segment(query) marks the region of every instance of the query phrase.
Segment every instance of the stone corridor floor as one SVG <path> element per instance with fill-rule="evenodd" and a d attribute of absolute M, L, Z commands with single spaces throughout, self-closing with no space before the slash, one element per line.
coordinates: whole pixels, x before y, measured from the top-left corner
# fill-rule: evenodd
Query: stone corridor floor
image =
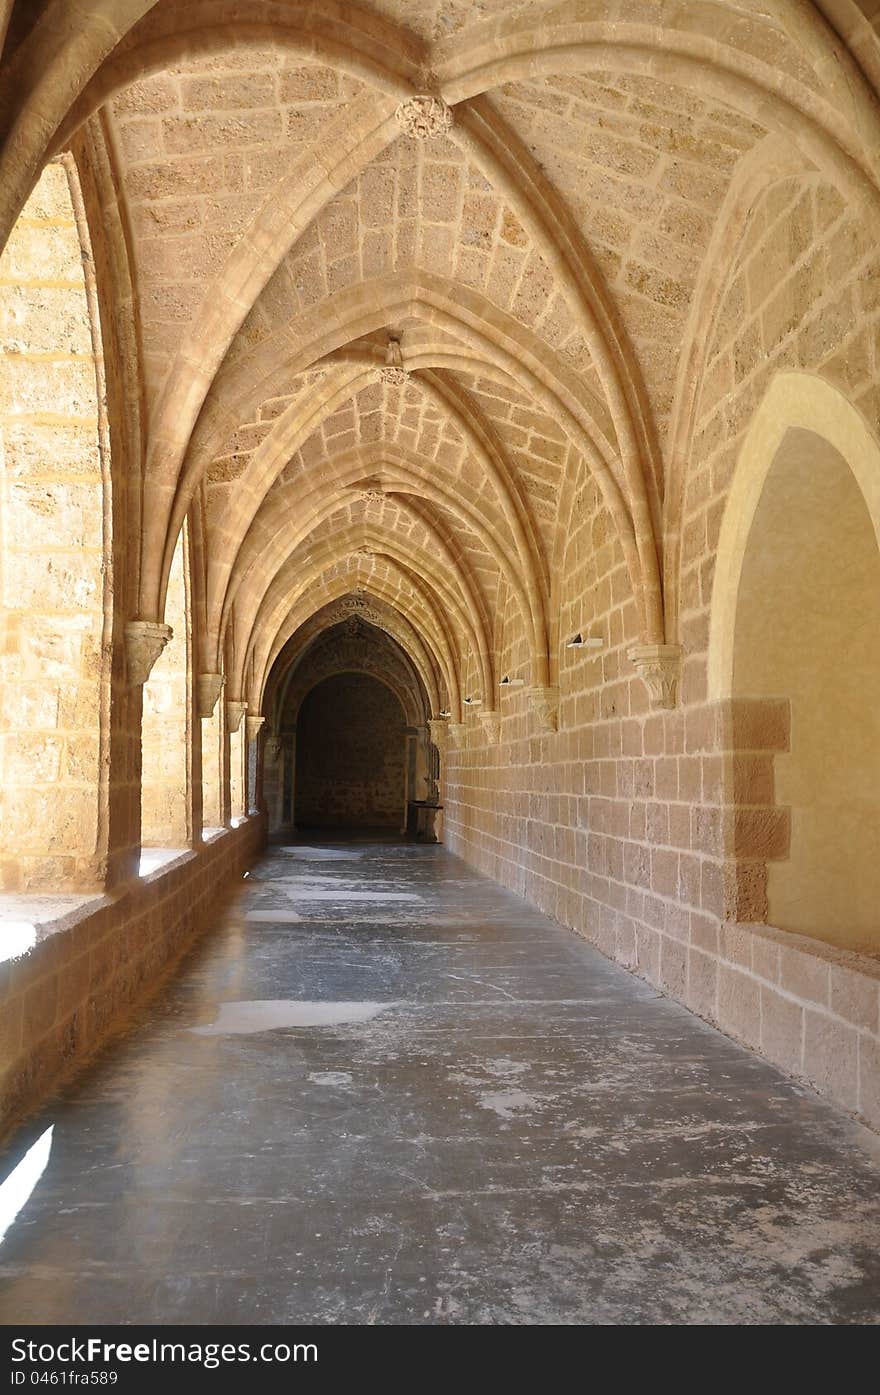
<path fill-rule="evenodd" d="M 823 1102 L 438 847 L 363 844 L 271 850 L 166 991 L 75 1085 L 15 1139 L 0 1165 L 0 1182 L 33 1144 L 17 1175 L 17 1219 L 0 1216 L 0 1320 L 9 1323 L 876 1323 L 880 1318 L 880 1197 L 877 1140 Z"/>

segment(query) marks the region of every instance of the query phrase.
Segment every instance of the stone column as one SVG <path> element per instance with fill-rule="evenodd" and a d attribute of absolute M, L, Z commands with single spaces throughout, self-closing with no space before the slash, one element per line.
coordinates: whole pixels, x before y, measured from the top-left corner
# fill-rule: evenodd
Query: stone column
<path fill-rule="evenodd" d="M 225 822 L 223 808 L 223 750 L 225 746 L 224 717 L 224 705 L 216 702 L 211 716 L 206 717 L 203 709 L 201 722 L 203 811 L 203 826 L 210 828 L 223 827 Z"/>
<path fill-rule="evenodd" d="M 282 751 L 282 787 L 281 830 L 293 836 L 296 831 L 296 748 L 297 736 L 295 731 L 284 735 Z"/>
<path fill-rule="evenodd" d="M 247 744 L 247 812 L 255 814 L 260 812 L 262 776 L 262 762 L 260 758 L 259 734 L 265 722 L 264 716 L 247 714 L 245 721 Z"/>
<path fill-rule="evenodd" d="M 183 849 L 191 844 L 193 831 L 190 804 L 191 777 L 188 741 L 191 722 L 188 709 L 190 701 L 186 592 L 185 535 L 181 532 L 174 550 L 166 597 L 166 611 L 171 625 L 156 626 L 137 621 L 138 631 L 128 627 L 129 643 L 129 679 L 140 678 L 139 661 L 145 660 L 147 650 L 159 649 L 143 687 L 142 733 L 141 842 L 143 847 Z"/>
<path fill-rule="evenodd" d="M 282 815 L 284 772 L 284 756 L 283 741 L 280 736 L 269 736 L 265 741 L 263 747 L 263 762 L 262 795 L 268 819 L 268 829 L 270 833 L 279 831 L 282 824 Z"/>
<path fill-rule="evenodd" d="M 227 731 L 227 742 L 229 766 L 229 783 L 230 817 L 233 821 L 244 817 L 246 809 L 246 752 L 242 722 L 247 706 L 245 701 L 227 699 L 225 703 Z"/>
<path fill-rule="evenodd" d="M 416 798 L 415 787 L 416 771 L 415 728 L 407 727 L 404 734 L 405 750 L 404 758 L 405 782 L 401 833 L 407 834 L 409 822 L 409 804 L 411 800 Z"/>

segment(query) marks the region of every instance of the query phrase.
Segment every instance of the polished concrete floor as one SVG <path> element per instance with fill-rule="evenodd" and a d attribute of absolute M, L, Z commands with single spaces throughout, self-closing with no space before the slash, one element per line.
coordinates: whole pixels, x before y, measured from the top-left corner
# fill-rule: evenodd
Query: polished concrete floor
<path fill-rule="evenodd" d="M 437 847 L 355 845 L 271 850 L 161 1000 L 13 1145 L 0 1167 L 12 1220 L 0 1218 L 0 1321 L 14 1322 L 327 1323 L 875 1323 L 880 1321 L 880 1178 L 876 1140 L 845 1117 Z"/>

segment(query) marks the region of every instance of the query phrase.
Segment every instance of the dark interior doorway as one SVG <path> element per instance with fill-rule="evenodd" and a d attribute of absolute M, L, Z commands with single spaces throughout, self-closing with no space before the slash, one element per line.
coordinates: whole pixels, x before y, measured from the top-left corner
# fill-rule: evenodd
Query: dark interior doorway
<path fill-rule="evenodd" d="M 315 685 L 305 698 L 298 714 L 296 742 L 296 825 L 300 829 L 402 829 L 405 817 L 406 766 L 405 714 L 398 698 L 385 684 L 368 675 L 348 672 L 329 677 Z"/>

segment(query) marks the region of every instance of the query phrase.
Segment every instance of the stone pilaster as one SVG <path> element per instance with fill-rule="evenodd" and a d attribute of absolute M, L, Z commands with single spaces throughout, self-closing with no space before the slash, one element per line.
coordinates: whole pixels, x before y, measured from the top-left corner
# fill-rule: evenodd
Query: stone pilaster
<path fill-rule="evenodd" d="M 672 709 L 676 706 L 681 668 L 682 646 L 675 644 L 641 643 L 631 646 L 626 654 L 647 687 L 652 708 L 657 709 Z"/>
<path fill-rule="evenodd" d="M 220 673 L 202 673 L 197 676 L 197 697 L 198 713 L 200 718 L 209 719 L 213 716 L 215 707 L 225 682 L 225 676 Z"/>
<path fill-rule="evenodd" d="M 161 622 L 142 620 L 132 620 L 127 623 L 125 629 L 126 668 L 129 685 L 134 688 L 143 685 L 148 679 L 155 663 L 172 637 L 173 632 L 171 626 Z"/>

